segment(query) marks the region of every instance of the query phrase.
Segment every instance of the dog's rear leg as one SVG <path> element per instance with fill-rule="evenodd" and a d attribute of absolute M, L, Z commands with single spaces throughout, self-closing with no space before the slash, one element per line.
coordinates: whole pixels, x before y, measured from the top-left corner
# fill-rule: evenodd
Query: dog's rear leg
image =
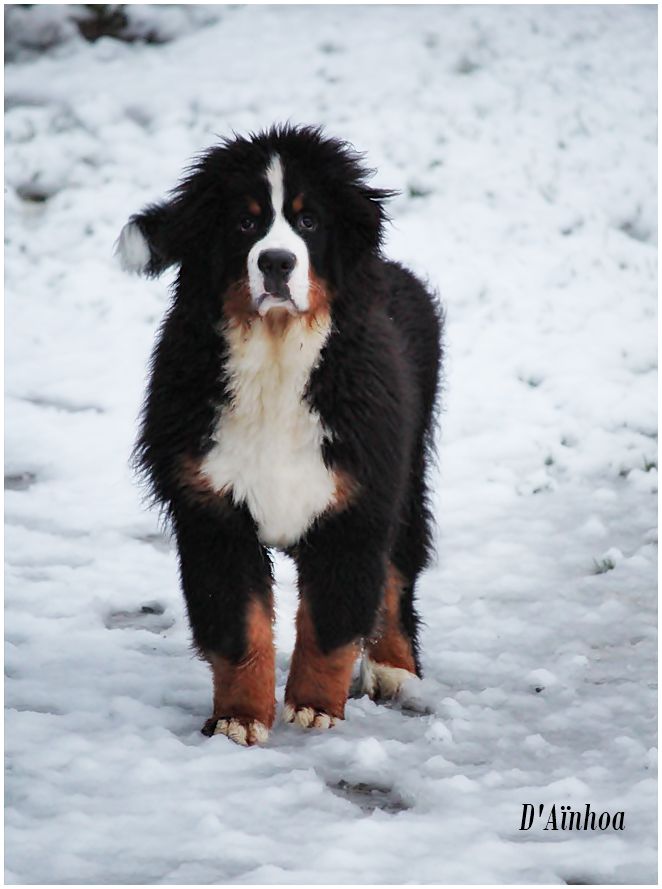
<path fill-rule="evenodd" d="M 268 554 L 257 538 L 253 521 L 246 510 L 227 504 L 218 508 L 188 504 L 175 510 L 175 527 L 179 551 L 181 579 L 195 644 L 199 652 L 210 664 L 213 676 L 213 713 L 201 731 L 207 735 L 224 734 L 239 744 L 250 745 L 265 742 L 275 714 L 275 659 L 273 639 L 273 615 L 271 566 Z"/>
<path fill-rule="evenodd" d="M 418 620 L 413 607 L 413 589 L 391 563 L 388 569 L 380 615 L 375 631 L 366 641 L 361 667 L 360 687 L 363 693 L 367 693 L 374 700 L 396 700 L 404 683 L 413 677 L 420 676 L 416 647 L 416 632 Z"/>

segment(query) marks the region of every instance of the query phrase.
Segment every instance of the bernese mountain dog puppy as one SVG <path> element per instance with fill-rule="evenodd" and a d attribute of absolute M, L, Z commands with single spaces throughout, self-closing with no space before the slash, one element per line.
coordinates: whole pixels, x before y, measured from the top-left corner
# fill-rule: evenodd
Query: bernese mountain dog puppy
<path fill-rule="evenodd" d="M 421 674 L 413 591 L 431 552 L 431 519 L 426 490 L 426 469 L 432 454 L 441 349 L 442 312 L 435 298 L 412 273 L 380 255 L 387 191 L 370 187 L 360 154 L 316 128 L 284 126 L 248 138 L 232 137 L 201 155 L 166 202 L 152 204 L 128 220 L 116 249 L 125 268 L 151 277 L 178 266 L 172 301 L 155 346 L 136 455 L 156 501 L 164 508 L 176 537 L 182 586 L 195 646 L 213 673 L 213 712 L 202 732 L 223 734 L 244 746 L 265 742 L 275 717 L 275 674 L 272 547 L 284 551 L 297 563 L 299 596 L 296 643 L 285 693 L 284 720 L 303 727 L 328 728 L 343 718 L 355 660 L 361 655 L 360 690 L 376 700 L 396 699 L 404 680 Z"/>

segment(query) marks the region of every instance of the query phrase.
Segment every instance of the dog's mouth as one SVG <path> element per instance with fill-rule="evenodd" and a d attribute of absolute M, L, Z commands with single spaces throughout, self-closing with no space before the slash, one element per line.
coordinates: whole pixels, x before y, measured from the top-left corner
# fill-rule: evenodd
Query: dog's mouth
<path fill-rule="evenodd" d="M 292 315 L 298 314 L 298 310 L 293 301 L 288 288 L 285 286 L 274 292 L 263 292 L 259 297 L 256 305 L 259 315 L 263 317 L 269 312 L 273 310 L 285 311 Z"/>

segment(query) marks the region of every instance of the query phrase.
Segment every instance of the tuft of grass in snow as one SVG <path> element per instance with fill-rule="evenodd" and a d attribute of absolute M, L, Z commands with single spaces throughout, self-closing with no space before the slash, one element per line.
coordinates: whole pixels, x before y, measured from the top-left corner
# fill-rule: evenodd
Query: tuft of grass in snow
<path fill-rule="evenodd" d="M 643 225 L 638 218 L 633 220 L 627 220 L 617 227 L 622 233 L 636 241 L 646 243 L 651 240 L 651 233 L 646 226 Z"/>
<path fill-rule="evenodd" d="M 44 203 L 52 196 L 52 192 L 48 189 L 40 186 L 32 181 L 28 183 L 17 186 L 17 194 L 25 201 L 35 203 Z"/>
<path fill-rule="evenodd" d="M 647 473 L 654 469 L 657 470 L 658 466 L 658 462 L 656 458 L 648 458 L 644 455 L 642 458 L 642 465 L 643 471 Z M 632 467 L 622 466 L 619 472 L 619 477 L 623 478 L 627 478 L 632 471 Z"/>
<path fill-rule="evenodd" d="M 4 489 L 21 491 L 26 490 L 32 486 L 36 480 L 36 474 L 26 471 L 12 474 L 6 474 L 4 477 Z"/>
<path fill-rule="evenodd" d="M 326 41 L 319 45 L 319 51 L 325 54 L 337 54 L 343 52 L 343 47 L 336 43 L 330 41 Z"/>
<path fill-rule="evenodd" d="M 615 569 L 615 564 L 613 560 L 609 557 L 605 557 L 599 560 L 597 559 L 593 560 L 594 567 L 593 574 L 598 575 L 606 573 L 611 570 Z"/>
<path fill-rule="evenodd" d="M 532 374 L 526 376 L 522 375 L 518 375 L 518 379 L 523 383 L 527 385 L 532 388 L 537 388 L 541 385 L 543 381 L 543 377 L 538 375 Z"/>
<path fill-rule="evenodd" d="M 462 56 L 455 67 L 455 73 L 466 76 L 472 74 L 482 67 L 467 56 Z"/>
<path fill-rule="evenodd" d="M 425 186 L 420 185 L 416 184 L 409 184 L 407 187 L 407 193 L 408 197 L 413 199 L 426 197 L 432 194 L 432 189 Z"/>

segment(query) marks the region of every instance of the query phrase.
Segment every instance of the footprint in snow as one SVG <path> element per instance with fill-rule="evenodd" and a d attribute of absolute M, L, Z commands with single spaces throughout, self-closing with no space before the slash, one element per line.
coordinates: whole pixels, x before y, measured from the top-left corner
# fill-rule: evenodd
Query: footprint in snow
<path fill-rule="evenodd" d="M 334 794 L 348 800 L 367 814 L 371 813 L 378 809 L 389 814 L 396 814 L 411 808 L 390 787 L 380 786 L 364 782 L 350 783 L 342 779 L 336 783 L 327 785 Z"/>
<path fill-rule="evenodd" d="M 107 629 L 141 629 L 158 634 L 168 629 L 174 625 L 175 621 L 171 616 L 166 615 L 164 606 L 157 602 L 143 604 L 140 608 L 133 610 L 124 610 L 109 612 L 106 616 L 104 622 Z"/>

